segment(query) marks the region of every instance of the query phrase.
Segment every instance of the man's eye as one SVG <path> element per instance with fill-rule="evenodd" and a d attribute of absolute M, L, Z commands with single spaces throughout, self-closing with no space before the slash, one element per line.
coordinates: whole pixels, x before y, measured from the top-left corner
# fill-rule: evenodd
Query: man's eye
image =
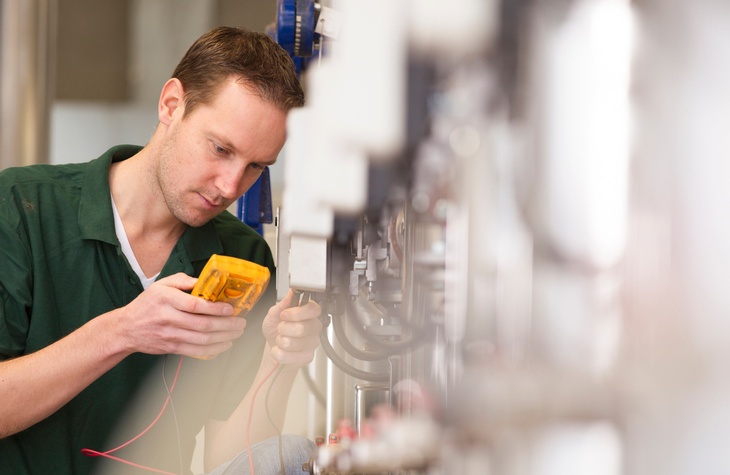
<path fill-rule="evenodd" d="M 227 150 L 224 148 L 218 145 L 215 144 L 213 145 L 215 153 L 219 155 L 227 155 Z"/>
<path fill-rule="evenodd" d="M 255 163 L 251 163 L 250 165 L 251 167 L 252 168 L 257 171 L 263 171 L 266 167 L 267 166 Z"/>

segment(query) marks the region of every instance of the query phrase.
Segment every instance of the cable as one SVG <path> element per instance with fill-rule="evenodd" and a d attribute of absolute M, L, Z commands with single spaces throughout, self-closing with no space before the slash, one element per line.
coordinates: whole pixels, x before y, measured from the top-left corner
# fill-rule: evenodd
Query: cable
<path fill-rule="evenodd" d="M 82 449 L 82 453 L 88 456 L 95 457 L 100 456 L 112 460 L 117 461 L 122 463 L 133 467 L 138 468 L 152 472 L 167 475 L 179 475 L 177 474 L 157 469 L 139 464 L 114 456 L 104 452 L 98 452 L 94 450 L 90 449 Z"/>
<path fill-rule="evenodd" d="M 385 341 L 379 336 L 372 333 L 367 330 L 367 322 L 362 321 L 360 315 L 355 306 L 348 296 L 341 292 L 334 292 L 335 299 L 344 312 L 346 316 L 353 320 L 353 327 L 362 338 L 376 347 L 384 353 L 391 355 L 400 351 L 414 348 L 426 342 L 425 337 L 428 331 L 428 327 L 424 325 L 415 326 L 406 319 L 401 319 L 401 325 L 411 331 L 410 339 L 398 341 Z M 351 284 L 343 272 L 339 286 L 343 289 L 348 289 Z M 344 261 L 349 258 L 349 251 L 342 250 L 339 256 Z M 359 359 L 369 359 L 360 358 L 356 355 L 359 351 L 354 351 L 353 356 Z M 346 343 L 342 345 L 345 347 Z"/>
<path fill-rule="evenodd" d="M 370 352 L 362 350 L 354 346 L 347 336 L 341 319 L 339 316 L 336 318 L 332 318 L 333 328 L 338 341 L 349 355 L 357 359 L 365 361 L 383 361 L 396 352 L 386 353 L 382 351 L 376 352 Z"/>
<path fill-rule="evenodd" d="M 283 448 L 282 429 L 277 426 L 272 417 L 269 408 L 269 401 L 271 389 L 272 389 L 276 380 L 281 373 L 284 366 L 280 365 L 276 373 L 273 378 L 271 383 L 267 389 L 265 400 L 265 409 L 267 417 L 270 423 L 274 428 L 277 433 L 279 446 L 279 457 L 281 468 L 281 475 L 286 475 L 286 469 L 284 459 Z"/>
<path fill-rule="evenodd" d="M 403 340 L 396 342 L 389 342 L 381 339 L 366 330 L 365 322 L 362 321 L 353 303 L 345 296 L 339 296 L 343 304 L 347 315 L 355 320 L 355 324 L 351 326 L 357 331 L 359 335 L 374 345 L 389 351 L 396 351 L 415 347 L 425 342 L 424 336 L 427 331 L 426 326 L 413 328 L 418 331 L 407 340 Z"/>
<path fill-rule="evenodd" d="M 94 457 L 102 457 L 117 461 L 134 467 L 139 468 L 153 472 L 168 475 L 178 475 L 173 473 L 145 466 L 111 455 L 113 453 L 133 443 L 147 433 L 159 420 L 163 414 L 167 406 L 171 401 L 171 395 L 177 382 L 181 369 L 184 358 L 181 355 L 172 384 L 169 389 L 167 397 L 163 405 L 161 410 L 150 425 L 137 435 L 128 441 L 115 448 L 102 452 L 87 448 L 82 448 L 81 453 L 87 456 Z"/>
<path fill-rule="evenodd" d="M 246 433 L 246 445 L 249 461 L 251 475 L 255 475 L 250 440 L 250 433 L 251 423 L 253 416 L 253 410 L 255 402 L 256 397 L 258 393 L 261 388 L 265 383 L 280 366 L 277 362 L 271 372 L 268 373 L 255 389 L 254 393 L 253 393 L 249 411 L 249 417 L 247 422 Z"/>
<path fill-rule="evenodd" d="M 274 422 L 269 410 L 268 404 L 271 390 L 275 382 L 282 370 L 284 366 L 276 363 L 274 367 L 257 386 L 252 396 L 246 430 L 246 445 L 249 461 L 249 466 L 251 475 L 255 475 L 253 460 L 250 441 L 250 430 L 253 417 L 253 410 L 258 392 L 272 375 L 276 373 L 267 390 L 265 397 L 265 410 L 269 421 L 275 429 L 278 435 L 279 449 L 279 456 L 281 467 L 282 475 L 286 475 L 286 469 L 284 461 L 283 448 L 282 431 Z M 292 300 L 292 306 L 298 306 L 305 305 L 310 299 L 310 292 L 296 292 Z"/>
<path fill-rule="evenodd" d="M 373 382 L 385 382 L 390 380 L 390 375 L 387 373 L 370 373 L 356 368 L 350 365 L 343 360 L 339 356 L 332 347 L 326 335 L 326 327 L 324 327 L 320 333 L 320 342 L 322 347 L 330 361 L 342 371 L 356 378 Z"/>
<path fill-rule="evenodd" d="M 178 454 L 179 458 L 179 464 L 180 474 L 184 473 L 183 472 L 183 460 L 180 437 L 180 429 L 173 398 L 172 397 L 172 392 L 169 386 L 168 386 L 165 374 L 166 372 L 166 366 L 168 355 L 166 355 L 163 361 L 162 374 L 162 379 L 169 399 L 176 431 L 177 443 Z M 180 356 L 181 360 L 184 356 Z"/>
<path fill-rule="evenodd" d="M 276 370 L 278 371 L 271 384 L 266 392 L 266 411 L 270 421 L 279 434 L 279 453 L 282 466 L 282 473 L 285 475 L 284 456 L 284 450 L 281 437 L 281 433 L 272 421 L 268 412 L 269 397 L 269 393 L 283 367 L 276 362 L 274 368 L 264 378 L 255 389 L 251 399 L 251 406 L 248 413 L 248 421 L 246 425 L 246 450 L 248 453 L 248 461 L 251 471 L 251 475 L 255 475 L 253 465 L 253 458 L 251 454 L 251 441 L 250 437 L 251 427 L 251 420 L 253 420 L 253 408 L 256 401 L 256 396 L 261 388 Z M 309 300 L 309 292 L 300 292 L 294 291 L 294 297 L 292 297 L 292 306 L 294 307 L 306 304 Z"/>

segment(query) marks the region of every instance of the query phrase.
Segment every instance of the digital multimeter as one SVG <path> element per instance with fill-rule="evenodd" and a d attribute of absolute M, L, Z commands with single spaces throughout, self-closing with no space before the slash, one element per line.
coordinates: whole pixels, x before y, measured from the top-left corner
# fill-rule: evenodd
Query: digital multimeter
<path fill-rule="evenodd" d="M 213 254 L 205 265 L 191 294 L 212 301 L 224 301 L 234 306 L 234 316 L 244 311 L 248 312 L 260 298 L 267 286 L 270 278 L 270 272 L 268 268 L 245 260 L 233 257 Z"/>

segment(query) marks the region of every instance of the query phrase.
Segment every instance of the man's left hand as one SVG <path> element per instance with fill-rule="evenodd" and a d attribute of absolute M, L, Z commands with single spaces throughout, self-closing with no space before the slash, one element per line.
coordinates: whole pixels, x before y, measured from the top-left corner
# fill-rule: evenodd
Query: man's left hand
<path fill-rule="evenodd" d="M 299 366 L 305 365 L 312 361 L 315 351 L 319 344 L 319 333 L 322 329 L 322 325 L 318 318 L 321 312 L 321 308 L 315 301 L 310 301 L 301 306 L 292 306 L 292 302 L 295 298 L 294 292 L 290 289 L 285 298 L 270 308 L 262 325 L 263 332 L 271 351 L 271 355 L 277 363 Z"/>

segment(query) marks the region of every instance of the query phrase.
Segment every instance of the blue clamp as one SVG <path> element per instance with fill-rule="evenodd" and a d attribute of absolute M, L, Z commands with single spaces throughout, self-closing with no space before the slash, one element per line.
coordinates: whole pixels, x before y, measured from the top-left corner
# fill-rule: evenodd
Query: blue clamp
<path fill-rule="evenodd" d="M 298 75 L 305 68 L 309 60 L 314 54 L 315 46 L 319 39 L 320 35 L 314 31 L 318 17 L 315 0 L 278 0 L 276 21 L 275 25 L 269 25 L 266 29 L 267 34 L 285 49 L 294 61 Z"/>
<path fill-rule="evenodd" d="M 269 167 L 266 167 L 257 181 L 239 198 L 237 215 L 240 220 L 251 227 L 263 236 L 264 233 L 263 224 L 269 224 L 273 223 L 272 197 Z"/>

